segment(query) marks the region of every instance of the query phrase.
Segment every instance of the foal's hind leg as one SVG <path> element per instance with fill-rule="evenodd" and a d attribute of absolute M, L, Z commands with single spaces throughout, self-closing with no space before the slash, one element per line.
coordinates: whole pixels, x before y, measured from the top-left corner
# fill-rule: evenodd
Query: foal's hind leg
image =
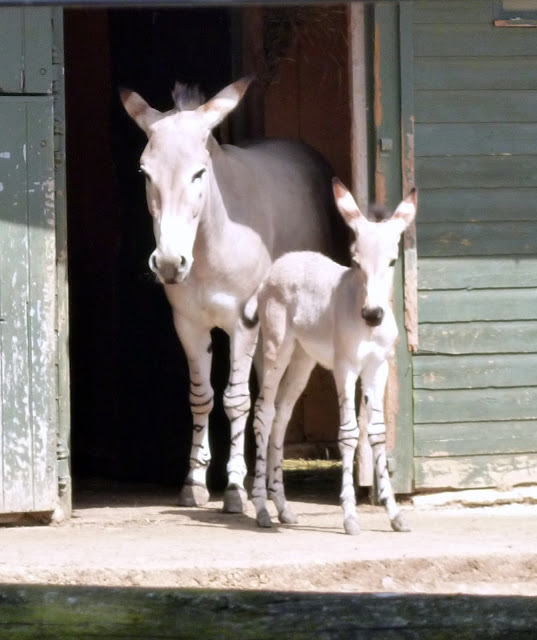
<path fill-rule="evenodd" d="M 246 466 L 244 457 L 245 429 L 251 405 L 249 385 L 249 381 L 253 358 L 258 337 L 258 328 L 250 329 L 240 326 L 230 338 L 231 355 L 230 362 L 230 376 L 224 395 L 224 408 L 230 423 L 231 440 L 230 447 L 230 455 L 227 467 L 228 477 L 228 483 L 224 496 L 224 511 L 230 513 L 241 513 L 245 510 L 247 502 L 247 496 L 244 486 L 244 478 L 246 474 Z"/>
<path fill-rule="evenodd" d="M 380 366 L 370 365 L 365 367 L 361 375 L 366 407 L 368 415 L 368 438 L 372 449 L 380 503 L 385 506 L 393 531 L 410 531 L 395 500 L 388 471 L 386 457 L 386 430 L 383 406 L 384 394 L 388 373 L 388 362 L 384 361 Z"/>
<path fill-rule="evenodd" d="M 273 348 L 271 354 L 265 353 L 263 364 L 263 377 L 255 407 L 254 426 L 256 445 L 256 465 L 254 483 L 252 489 L 252 501 L 256 510 L 256 519 L 259 526 L 268 528 L 272 526 L 271 518 L 266 507 L 267 495 L 267 455 L 270 436 L 276 410 L 275 401 L 281 379 L 286 369 L 292 354 L 294 346 L 292 341 L 288 341 Z"/>
<path fill-rule="evenodd" d="M 209 331 L 198 327 L 187 321 L 178 314 L 174 313 L 174 324 L 188 360 L 190 379 L 190 403 L 193 419 L 193 434 L 190 458 L 190 469 L 179 496 L 179 504 L 183 506 L 203 506 L 209 500 L 209 494 L 206 483 L 206 474 L 211 458 L 209 446 L 208 433 L 209 414 L 213 406 L 213 390 L 210 383 L 210 376 L 212 355 L 211 338 Z"/>
<path fill-rule="evenodd" d="M 269 443 L 268 470 L 268 492 L 277 509 L 280 522 L 290 524 L 296 523 L 297 519 L 286 500 L 283 481 L 283 468 L 282 468 L 285 433 L 295 405 L 298 399 L 306 386 L 312 370 L 316 362 L 297 344 L 287 369 L 280 383 L 276 399 L 276 411 Z"/>

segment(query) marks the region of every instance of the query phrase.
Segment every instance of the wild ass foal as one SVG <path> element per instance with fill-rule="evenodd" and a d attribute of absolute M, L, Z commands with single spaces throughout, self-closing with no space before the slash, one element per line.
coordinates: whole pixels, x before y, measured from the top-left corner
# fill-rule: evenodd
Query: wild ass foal
<path fill-rule="evenodd" d="M 206 473 L 210 459 L 208 436 L 209 414 L 213 406 L 213 390 L 210 383 L 211 361 L 211 328 L 221 327 L 230 337 L 230 376 L 224 396 L 224 406 L 231 425 L 231 443 L 224 509 L 231 512 L 243 511 L 246 499 L 243 482 L 246 471 L 244 459 L 244 429 L 250 406 L 249 375 L 259 330 L 249 325 L 245 310 L 275 257 L 292 250 L 310 249 L 332 254 L 330 218 L 337 218 L 330 185 L 332 174 L 324 160 L 305 145 L 288 141 L 265 141 L 242 148 L 218 144 L 211 132 L 238 104 L 249 84 L 249 79 L 242 79 L 224 89 L 208 102 L 202 103 L 199 93 L 178 84 L 174 92 L 175 108 L 163 114 L 151 107 L 137 94 L 129 90 L 121 90 L 121 96 L 125 109 L 146 134 L 149 140 L 140 160 L 140 169 L 145 176 L 148 207 L 152 216 L 156 247 L 149 259 L 149 265 L 163 285 L 172 310 L 174 325 L 188 359 L 190 378 L 190 401 L 193 418 L 193 436 L 189 472 L 180 494 L 180 504 L 187 506 L 202 505 L 208 500 Z"/>
<path fill-rule="evenodd" d="M 284 435 L 294 404 L 302 392 L 316 362 L 333 371 L 339 399 L 340 423 L 338 439 L 343 465 L 341 501 L 344 512 L 344 529 L 349 534 L 359 533 L 353 479 L 353 465 L 359 432 L 355 410 L 355 385 L 360 376 L 368 414 L 368 437 L 372 446 L 380 501 L 385 505 L 393 530 L 408 530 L 394 498 L 386 463 L 383 400 L 388 371 L 388 356 L 399 333 L 389 301 L 401 234 L 416 214 L 417 192 L 413 189 L 390 219 L 374 223 L 361 214 L 352 196 L 338 180 L 334 179 L 334 194 L 339 211 L 357 238 L 351 248 L 352 267 L 346 269 L 320 254 L 311 252 L 294 252 L 277 259 L 258 294 L 258 307 L 264 350 L 263 380 L 256 406 L 254 425 L 258 454 L 252 498 L 256 508 L 258 525 L 271 527 L 271 519 L 266 508 L 268 467 L 268 492 L 276 506 L 281 522 L 294 523 L 296 519 L 285 499 L 282 474 L 282 459 Z"/>

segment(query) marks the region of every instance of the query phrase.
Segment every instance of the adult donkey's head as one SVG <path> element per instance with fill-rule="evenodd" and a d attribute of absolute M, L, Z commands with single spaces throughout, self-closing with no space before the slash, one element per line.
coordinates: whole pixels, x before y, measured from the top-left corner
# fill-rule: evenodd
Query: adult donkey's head
<path fill-rule="evenodd" d="M 238 105 L 251 80 L 246 77 L 225 88 L 210 100 L 202 104 L 200 96 L 187 91 L 185 87 L 178 85 L 173 93 L 177 108 L 163 113 L 153 108 L 138 94 L 126 89 L 120 91 L 121 100 L 127 112 L 147 135 L 148 141 L 140 160 L 140 169 L 146 178 L 146 191 L 148 207 L 153 219 L 156 247 L 149 259 L 149 266 L 163 284 L 173 284 L 181 282 L 187 278 L 193 263 L 193 248 L 201 214 L 207 202 L 212 170 L 208 142 L 211 131 Z"/>

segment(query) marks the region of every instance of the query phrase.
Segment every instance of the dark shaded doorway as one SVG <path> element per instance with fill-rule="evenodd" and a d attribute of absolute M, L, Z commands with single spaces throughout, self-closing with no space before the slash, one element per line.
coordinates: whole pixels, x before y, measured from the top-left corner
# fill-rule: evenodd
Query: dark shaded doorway
<path fill-rule="evenodd" d="M 228 9 L 156 10 L 65 11 L 65 32 L 70 312 L 71 323 L 72 463 L 74 478 L 88 476 L 137 481 L 180 484 L 187 470 L 192 425 L 188 402 L 188 373 L 184 356 L 173 329 L 169 308 L 163 293 L 148 272 L 147 259 L 153 247 L 151 221 L 146 208 L 143 182 L 138 173 L 138 160 L 146 139 L 122 109 L 117 90 L 122 85 L 136 90 L 159 110 L 171 107 L 170 93 L 175 81 L 196 83 L 209 97 L 231 80 L 232 30 Z M 213 440 L 226 442 L 227 421 L 219 404 L 212 419 Z M 225 470 L 226 449 L 218 452 L 211 473 L 212 485 L 221 483 Z M 223 369 L 214 373 L 215 389 L 223 388 L 227 373 Z M 225 341 L 217 340 L 215 360 L 225 351 Z"/>

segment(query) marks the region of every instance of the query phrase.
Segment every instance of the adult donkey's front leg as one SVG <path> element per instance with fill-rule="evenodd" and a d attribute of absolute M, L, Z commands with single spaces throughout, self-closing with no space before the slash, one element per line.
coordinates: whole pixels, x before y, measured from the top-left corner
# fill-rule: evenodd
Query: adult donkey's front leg
<path fill-rule="evenodd" d="M 240 325 L 230 337 L 230 375 L 223 399 L 225 411 L 230 423 L 230 432 L 231 436 L 229 461 L 227 466 L 228 482 L 224 497 L 224 511 L 231 513 L 241 513 L 246 509 L 247 495 L 244 486 L 244 480 L 246 473 L 246 467 L 244 455 L 245 437 L 245 429 L 251 405 L 249 381 L 253 358 L 258 338 L 258 328 L 248 329 Z"/>
<path fill-rule="evenodd" d="M 211 458 L 209 443 L 209 415 L 214 405 L 214 394 L 210 381 L 212 354 L 212 344 L 209 330 L 196 326 L 182 317 L 178 313 L 174 313 L 174 324 L 187 358 L 189 367 L 190 383 L 190 403 L 193 419 L 193 434 L 190 458 L 190 469 L 179 496 L 179 504 L 183 506 L 202 506 L 207 503 L 209 496 L 206 479 L 207 471 Z"/>

